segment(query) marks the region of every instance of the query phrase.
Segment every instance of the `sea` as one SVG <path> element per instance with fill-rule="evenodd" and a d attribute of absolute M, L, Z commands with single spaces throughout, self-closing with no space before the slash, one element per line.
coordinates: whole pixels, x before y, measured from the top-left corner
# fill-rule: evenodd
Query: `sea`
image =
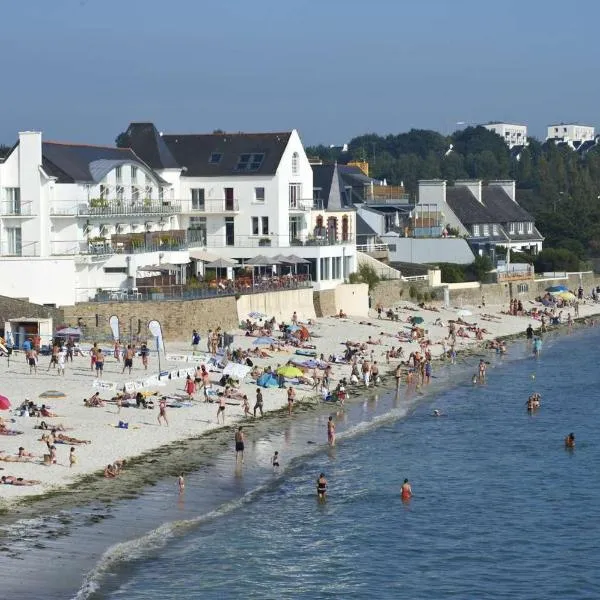
<path fill-rule="evenodd" d="M 25 599 L 130 600 L 220 599 L 491 599 L 600 598 L 600 420 L 598 352 L 600 327 L 545 338 L 540 357 L 535 358 L 525 340 L 510 343 L 508 355 L 474 354 L 459 358 L 457 365 L 435 365 L 432 383 L 421 390 L 385 389 L 352 397 L 344 407 L 322 404 L 300 411 L 291 419 L 283 415 L 247 422 L 245 463 L 236 468 L 232 430 L 215 437 L 208 452 L 191 444 L 178 447 L 177 470 L 187 465 L 185 493 L 179 495 L 176 473 L 152 478 L 152 462 L 145 466 L 145 479 L 124 480 L 126 493 L 93 498 L 71 505 L 63 496 L 48 500 L 16 518 L 4 515 L 0 524 L 0 597 Z M 329 482 L 326 502 L 316 501 L 316 479 L 322 471 Z M 480 357 L 489 362 L 486 383 L 472 383 Z M 336 447 L 327 446 L 326 421 L 331 415 L 337 424 Z M 528 414 L 525 401 L 533 391 L 542 394 L 541 408 Z M 400 486 L 406 477 L 415 495 L 408 502 L 400 499 Z M 573 431 L 577 448 L 565 450 L 564 436 Z M 281 467 L 273 470 L 271 458 L 275 450 L 279 451 Z M 169 462 L 169 454 L 160 454 L 156 461 Z"/>

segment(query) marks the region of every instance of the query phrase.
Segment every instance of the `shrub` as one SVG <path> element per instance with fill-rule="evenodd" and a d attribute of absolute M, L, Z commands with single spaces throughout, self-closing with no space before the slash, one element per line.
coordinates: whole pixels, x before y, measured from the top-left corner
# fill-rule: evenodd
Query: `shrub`
<path fill-rule="evenodd" d="M 370 265 L 365 263 L 361 263 L 358 268 L 358 271 L 349 275 L 349 283 L 367 283 L 370 293 L 380 281 L 380 278 L 374 268 Z"/>

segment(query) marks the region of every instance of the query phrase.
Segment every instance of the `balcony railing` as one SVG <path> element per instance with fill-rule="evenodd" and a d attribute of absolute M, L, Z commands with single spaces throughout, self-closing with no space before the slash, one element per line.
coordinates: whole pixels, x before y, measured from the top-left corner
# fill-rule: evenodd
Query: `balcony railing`
<path fill-rule="evenodd" d="M 129 199 L 123 200 L 92 199 L 88 202 L 66 201 L 52 201 L 50 208 L 50 215 L 55 216 L 109 217 L 144 215 L 169 215 L 181 212 L 181 202 L 174 200 L 156 200 L 152 199 L 133 200 Z"/>
<path fill-rule="evenodd" d="M 205 246 L 213 248 L 226 247 L 255 248 L 266 247 L 287 248 L 297 246 L 325 246 L 354 244 L 355 240 L 354 236 L 349 234 L 347 240 L 343 240 L 330 237 L 309 236 L 304 234 L 298 237 L 293 237 L 281 235 L 243 236 L 211 235 L 206 236 L 206 241 Z"/>
<path fill-rule="evenodd" d="M 29 201 L 25 202 L 6 201 L 4 202 L 0 202 L 0 215 L 4 217 L 9 216 L 13 216 L 17 217 L 22 216 L 32 216 L 32 202 Z"/>
<path fill-rule="evenodd" d="M 399 186 L 366 186 L 364 190 L 364 199 L 367 204 L 381 204 L 408 203 L 409 199 L 409 195 L 405 191 L 403 187 Z"/>
<path fill-rule="evenodd" d="M 293 199 L 289 198 L 289 210 L 305 211 L 309 211 L 317 207 L 315 204 L 315 200 L 311 198 L 309 199 Z"/>
<path fill-rule="evenodd" d="M 214 199 L 210 198 L 202 201 L 192 199 L 176 201 L 181 203 L 181 212 L 193 214 L 226 214 L 239 212 L 239 201 L 236 199 Z"/>

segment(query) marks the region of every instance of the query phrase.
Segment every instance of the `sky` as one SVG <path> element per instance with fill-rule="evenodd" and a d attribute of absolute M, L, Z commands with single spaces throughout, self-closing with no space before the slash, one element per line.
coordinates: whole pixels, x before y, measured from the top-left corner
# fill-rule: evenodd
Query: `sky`
<path fill-rule="evenodd" d="M 0 0 L 0 143 L 13 144 L 21 130 L 42 130 L 45 139 L 110 145 L 131 121 L 153 121 L 159 130 L 172 133 L 199 133 L 222 129 L 228 131 L 276 131 L 298 129 L 305 144 L 341 144 L 362 133 L 396 134 L 414 128 L 433 129 L 449 135 L 460 123 L 475 124 L 498 120 L 528 124 L 530 136 L 545 137 L 545 126 L 554 122 L 577 122 L 597 126 L 600 89 L 596 60 L 595 26 L 600 16 L 598 0 L 502 0 L 303 0 Z"/>

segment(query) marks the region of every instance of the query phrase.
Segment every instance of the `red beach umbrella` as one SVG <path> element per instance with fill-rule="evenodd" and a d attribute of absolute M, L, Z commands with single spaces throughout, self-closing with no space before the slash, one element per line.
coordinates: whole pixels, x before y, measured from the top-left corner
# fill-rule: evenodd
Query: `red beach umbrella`
<path fill-rule="evenodd" d="M 9 400 L 5 397 L 0 395 L 0 410 L 7 410 L 10 408 L 11 404 Z"/>

